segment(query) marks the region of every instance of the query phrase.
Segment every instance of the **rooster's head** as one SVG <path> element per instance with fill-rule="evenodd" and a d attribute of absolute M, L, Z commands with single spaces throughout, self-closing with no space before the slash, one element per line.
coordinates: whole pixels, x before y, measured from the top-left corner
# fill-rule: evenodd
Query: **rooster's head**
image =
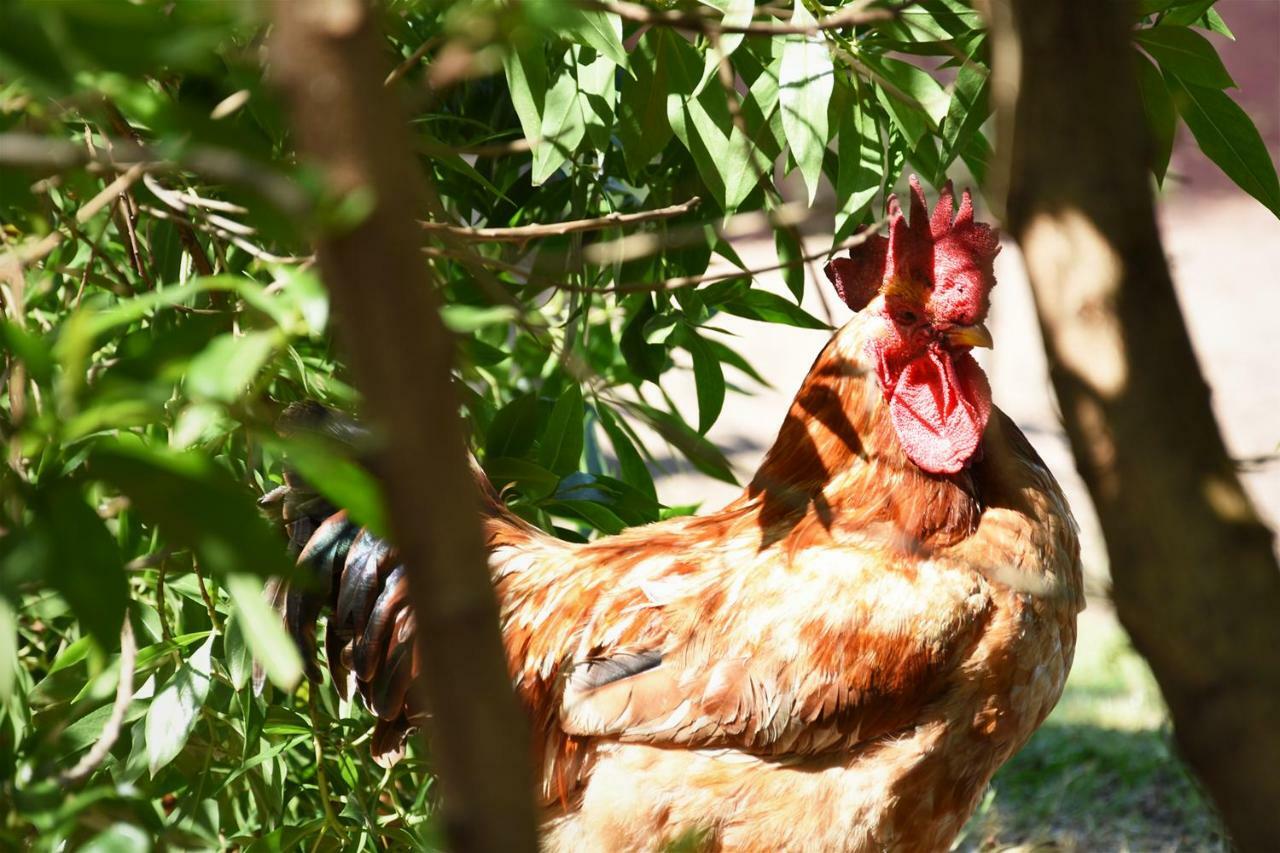
<path fill-rule="evenodd" d="M 971 195 L 965 190 L 958 211 L 953 213 L 953 190 L 948 182 L 930 216 L 918 178 L 911 177 L 910 223 L 895 196 L 889 197 L 889 237 L 875 234 L 851 250 L 849 258 L 833 258 L 824 269 L 841 297 L 855 311 L 866 312 L 871 326 L 865 350 L 889 406 L 895 430 L 908 457 L 921 469 L 938 474 L 956 473 L 975 456 L 990 412 L 990 387 L 970 351 L 973 346 L 991 347 L 991 337 L 983 323 L 988 310 L 990 289 L 994 285 L 993 260 L 999 249 L 997 233 L 987 225 L 974 222 Z"/>

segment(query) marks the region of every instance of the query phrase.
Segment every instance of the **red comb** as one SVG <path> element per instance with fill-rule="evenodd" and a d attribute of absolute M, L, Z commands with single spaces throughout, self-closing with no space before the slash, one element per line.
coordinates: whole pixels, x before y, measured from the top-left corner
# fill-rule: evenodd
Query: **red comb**
<path fill-rule="evenodd" d="M 973 310 L 985 305 L 986 291 L 994 283 L 990 273 L 992 262 L 999 250 L 998 235 L 989 225 L 974 222 L 972 200 L 968 189 L 962 195 L 958 212 L 954 212 L 954 190 L 950 181 L 943 186 L 931 216 L 919 178 L 913 175 L 910 179 L 910 221 L 904 213 L 897 195 L 891 195 L 887 203 L 889 236 L 872 235 L 863 243 L 850 249 L 849 258 L 833 258 L 824 269 L 841 298 L 855 311 L 860 310 L 873 299 L 884 281 L 903 275 L 932 283 L 939 268 L 976 270 L 982 274 L 980 292 L 948 293 L 946 301 L 972 303 Z"/>

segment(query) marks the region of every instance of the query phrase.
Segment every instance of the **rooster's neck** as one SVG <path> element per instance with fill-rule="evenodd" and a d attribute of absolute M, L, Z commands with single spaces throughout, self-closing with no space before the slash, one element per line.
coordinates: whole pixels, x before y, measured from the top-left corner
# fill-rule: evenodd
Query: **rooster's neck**
<path fill-rule="evenodd" d="M 760 509 L 762 528 L 791 525 L 808 514 L 814 514 L 822 527 L 832 533 L 889 525 L 893 531 L 919 543 L 944 544 L 967 535 L 976 528 L 982 507 L 969 471 L 947 476 L 925 473 L 907 458 L 899 440 L 876 376 L 865 355 L 868 331 L 877 318 L 863 314 L 854 318 L 833 337 L 817 358 L 794 399 L 777 438 L 742 499 Z"/>

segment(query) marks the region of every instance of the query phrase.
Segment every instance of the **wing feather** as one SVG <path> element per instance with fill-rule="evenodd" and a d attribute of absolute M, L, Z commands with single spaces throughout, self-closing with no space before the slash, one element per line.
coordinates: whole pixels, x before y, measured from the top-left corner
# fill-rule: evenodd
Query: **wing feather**
<path fill-rule="evenodd" d="M 609 648 L 584 637 L 582 645 L 595 649 L 591 657 L 569 663 L 559 708 L 559 723 L 566 734 L 697 748 L 732 747 L 763 754 L 820 751 L 849 746 L 902 728 L 946 688 L 947 678 L 977 642 L 992 604 L 984 579 L 967 568 L 916 561 L 895 564 L 852 550 L 846 555 L 803 552 L 790 564 L 761 568 L 761 575 L 750 579 L 750 607 L 722 605 L 708 610 L 705 596 L 695 593 L 649 609 L 657 641 L 650 647 Z M 611 598 L 626 601 L 626 589 L 615 589 Z M 745 601 L 733 594 L 718 601 Z"/>

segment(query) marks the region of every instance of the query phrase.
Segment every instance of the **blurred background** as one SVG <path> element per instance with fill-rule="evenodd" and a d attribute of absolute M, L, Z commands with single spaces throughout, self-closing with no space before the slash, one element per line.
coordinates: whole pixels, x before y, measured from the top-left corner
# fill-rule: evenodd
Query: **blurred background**
<path fill-rule="evenodd" d="M 1066 490 L 1081 529 L 1089 607 L 1082 616 L 1080 647 L 1065 699 L 1028 748 L 997 777 L 994 796 L 970 826 L 968 845 L 1044 844 L 1063 849 L 1199 850 L 1225 848 L 1213 819 L 1160 733 L 1167 724 L 1164 707 L 1146 666 L 1131 649 L 1109 606 L 1107 555 L 1090 498 L 1075 469 L 1057 411 L 1024 267 L 1016 246 L 1007 242 L 999 258 L 990 319 L 995 348 L 978 354 L 992 383 L 994 402 L 1018 423 Z M 1215 412 L 1252 497 L 1270 526 L 1280 522 L 1280 311 L 1280 225 L 1266 208 L 1244 194 L 1203 155 L 1182 127 L 1158 203 L 1164 245 L 1196 350 L 1212 390 Z M 828 334 L 725 316 L 717 324 L 741 336 L 739 348 L 772 386 L 731 397 L 709 436 L 725 452 L 741 479 L 748 480 L 775 437 L 788 404 Z M 1235 32 L 1236 44 L 1210 33 L 1239 89 L 1233 94 L 1257 125 L 1274 159 L 1280 154 L 1280 3 L 1273 0 L 1223 0 L 1216 6 Z M 702 510 L 717 509 L 737 495 L 738 488 L 712 480 L 673 457 L 654 473 L 661 501 L 674 505 L 702 502 Z M 824 299 L 838 325 L 849 316 L 815 263 L 809 271 L 804 306 L 824 318 Z M 734 243 L 748 267 L 766 267 L 776 259 L 772 233 L 764 229 Z M 697 412 L 692 374 L 672 373 L 667 384 L 682 411 Z M 780 274 L 761 275 L 762 284 L 786 294 Z M 808 249 L 828 245 L 830 234 L 808 232 Z M 821 212 L 807 221 L 830 222 L 830 215 Z M 797 183 L 790 199 L 803 197 Z"/>

